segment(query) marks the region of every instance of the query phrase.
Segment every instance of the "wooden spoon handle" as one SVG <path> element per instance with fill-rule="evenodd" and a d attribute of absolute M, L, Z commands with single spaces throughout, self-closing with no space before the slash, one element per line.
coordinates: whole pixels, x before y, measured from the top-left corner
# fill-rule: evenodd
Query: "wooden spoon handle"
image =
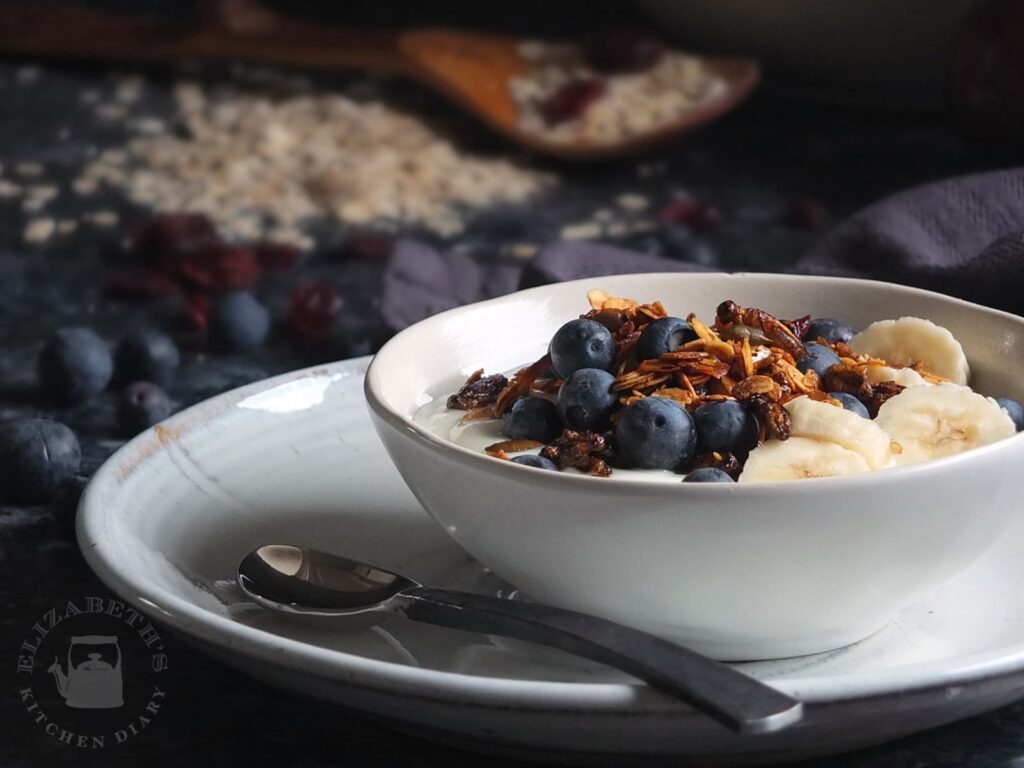
<path fill-rule="evenodd" d="M 397 46 L 395 33 L 322 27 L 260 11 L 260 15 L 240 18 L 204 15 L 202 24 L 189 24 L 148 17 L 104 12 L 76 5 L 52 3 L 38 4 L 24 0 L 5 5 L 0 17 L 0 50 L 21 54 L 132 62 L 166 62 L 181 58 L 222 59 L 243 59 L 306 67 L 337 69 L 365 69 L 374 71 L 403 72 L 409 67 Z"/>

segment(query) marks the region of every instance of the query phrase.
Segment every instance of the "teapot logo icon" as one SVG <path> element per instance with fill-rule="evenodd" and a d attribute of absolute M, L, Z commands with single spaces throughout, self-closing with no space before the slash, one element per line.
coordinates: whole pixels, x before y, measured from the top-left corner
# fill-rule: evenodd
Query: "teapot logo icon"
<path fill-rule="evenodd" d="M 58 691 L 68 707 L 79 709 L 111 709 L 123 706 L 123 686 L 121 670 L 121 653 L 117 636 L 87 635 L 83 636 L 72 636 L 68 648 L 66 674 L 56 658 L 48 670 L 54 677 Z M 105 658 L 103 650 L 105 646 L 113 659 Z"/>

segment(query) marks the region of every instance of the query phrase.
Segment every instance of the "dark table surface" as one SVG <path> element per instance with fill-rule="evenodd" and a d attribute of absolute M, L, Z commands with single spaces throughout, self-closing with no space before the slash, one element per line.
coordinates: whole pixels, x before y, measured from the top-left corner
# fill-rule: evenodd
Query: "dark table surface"
<path fill-rule="evenodd" d="M 479 213 L 461 236 L 433 241 L 441 248 L 460 248 L 479 260 L 520 264 L 500 247 L 510 241 L 540 244 L 557 238 L 562 226 L 585 219 L 624 192 L 641 193 L 658 206 L 680 190 L 716 204 L 725 216 L 721 230 L 705 236 L 702 257 L 726 268 L 784 269 L 832 222 L 887 193 L 924 181 L 999 166 L 1008 160 L 962 141 L 941 117 L 832 110 L 790 102 L 763 93 L 719 125 L 658 158 L 658 173 L 643 175 L 634 161 L 595 167 L 552 167 L 564 179 L 557 190 L 531 206 Z M 479 764 L 479 757 L 405 736 L 355 714 L 270 689 L 214 662 L 163 633 L 174 661 L 166 686 L 172 693 L 150 727 L 124 744 L 90 752 L 68 746 L 45 734 L 27 715 L 13 676 L 18 644 L 41 614 L 66 600 L 107 593 L 85 565 L 74 542 L 68 514 L 49 506 L 27 508 L 0 505 L 0 766 L 60 766 L 88 760 L 111 766 L 206 764 L 315 766 Z M 100 287 L 120 266 L 109 255 L 129 224 L 145 216 L 111 191 L 84 199 L 64 192 L 41 213 L 25 213 L 18 198 L 0 199 L 0 417 L 41 412 L 63 420 L 77 430 L 84 446 L 84 473 L 91 473 L 121 442 L 114 428 L 112 393 L 86 406 L 56 412 L 39 407 L 31 395 L 34 358 L 45 338 L 55 327 L 72 323 L 90 324 L 112 341 L 132 322 L 166 322 L 181 308 L 163 303 L 118 303 L 102 300 Z M 37 68 L 11 62 L 0 66 L 0 161 L 9 180 L 17 162 L 41 163 L 45 178 L 67 181 L 95 150 L 123 142 L 123 126 L 98 121 L 78 97 L 87 88 L 110 94 L 122 75 L 101 69 Z M 823 766 L 1011 766 L 1024 761 L 1024 704 L 880 747 L 815 762 Z M 300 348 L 278 329 L 263 350 L 247 356 L 211 357 L 185 339 L 186 365 L 170 393 L 180 408 L 233 386 L 358 349 L 361 344 L 314 350 Z M 263 281 L 259 290 L 280 321 L 291 287 L 310 278 L 331 282 L 362 315 L 372 318 L 383 264 L 337 257 L 345 229 L 324 223 L 316 227 L 320 246 L 299 266 Z M 26 219 L 43 214 L 61 220 L 99 210 L 117 210 L 123 223 L 112 229 L 83 224 L 76 233 L 32 248 L 21 240 Z M 169 116 L 168 73 L 149 73 L 139 105 L 150 114 Z M 659 230 L 627 238 L 628 245 L 684 259 L 695 251 L 675 248 L 671 233 Z M 795 199 L 813 197 L 828 213 L 820 227 L 793 226 L 788 214 Z M 460 126 L 469 141 L 485 151 L 500 151 L 502 146 L 467 123 Z M 425 112 L 442 108 L 430 98 L 422 98 Z M 378 339 L 378 329 L 368 328 L 363 334 Z M 320 87 L 344 87 L 336 79 Z M 405 234 L 428 237 L 410 227 Z"/>

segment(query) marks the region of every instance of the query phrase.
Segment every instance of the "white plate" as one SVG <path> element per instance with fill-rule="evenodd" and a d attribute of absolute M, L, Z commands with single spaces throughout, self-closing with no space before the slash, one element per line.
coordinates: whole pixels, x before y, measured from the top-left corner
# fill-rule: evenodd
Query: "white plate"
<path fill-rule="evenodd" d="M 366 359 L 290 373 L 229 392 L 180 413 L 126 445 L 99 470 L 84 497 L 79 516 L 79 540 L 89 564 L 116 593 L 226 663 L 283 687 L 332 700 L 435 738 L 486 751 L 535 754 L 579 762 L 614 762 L 617 756 L 716 755 L 719 761 L 754 763 L 806 757 L 877 743 L 992 709 L 1024 696 L 1024 527 L 1018 525 L 976 566 L 922 598 L 876 635 L 856 645 L 821 655 L 742 665 L 745 670 L 802 699 L 807 705 L 804 722 L 781 733 L 742 738 L 620 673 L 536 646 L 425 626 L 392 616 L 373 626 L 365 619 L 313 620 L 269 614 L 246 601 L 233 580 L 239 558 L 258 545 L 273 542 L 310 545 L 382 565 L 429 584 L 504 594 L 512 590 L 463 553 L 417 504 L 390 463 L 371 426 L 361 391 Z"/>

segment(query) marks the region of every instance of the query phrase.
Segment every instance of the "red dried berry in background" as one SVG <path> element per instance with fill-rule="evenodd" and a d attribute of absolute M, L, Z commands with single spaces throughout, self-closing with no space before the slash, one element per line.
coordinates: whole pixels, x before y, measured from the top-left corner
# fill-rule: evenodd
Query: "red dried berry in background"
<path fill-rule="evenodd" d="M 260 267 L 253 252 L 247 248 L 235 246 L 222 245 L 190 256 L 177 264 L 172 273 L 192 286 L 214 292 L 223 292 L 237 290 L 246 290 L 254 287 L 260 275 Z"/>
<path fill-rule="evenodd" d="M 609 72 L 640 72 L 653 67 L 661 58 L 665 51 L 665 46 L 660 38 L 649 32 L 633 29 L 617 29 L 590 34 L 584 41 L 584 52 L 587 62 L 596 69 Z"/>
<path fill-rule="evenodd" d="M 253 251 L 248 248 L 233 246 L 225 246 L 214 250 L 207 255 L 212 265 L 216 289 L 222 291 L 248 290 L 255 286 L 261 274 L 260 266 Z"/>
<path fill-rule="evenodd" d="M 605 82 L 597 79 L 578 79 L 567 83 L 550 95 L 540 106 L 541 115 L 549 125 L 554 125 L 580 117 L 592 103 L 604 95 L 607 89 Z"/>
<path fill-rule="evenodd" d="M 824 204 L 814 198 L 802 197 L 793 201 L 786 215 L 786 222 L 790 227 L 809 230 L 817 230 L 823 226 L 828 217 L 828 213 Z"/>
<path fill-rule="evenodd" d="M 343 307 L 343 301 L 332 286 L 321 283 L 302 285 L 293 292 L 288 315 L 288 323 L 291 330 L 301 336 L 309 338 L 319 338 L 325 335 Z"/>
<path fill-rule="evenodd" d="M 721 210 L 713 204 L 704 203 L 688 197 L 680 197 L 670 201 L 663 207 L 660 217 L 663 223 L 683 224 L 695 231 L 700 232 L 713 231 L 719 229 L 723 221 L 723 216 Z"/>
<path fill-rule="evenodd" d="M 348 236 L 337 253 L 338 260 L 350 260 L 372 262 L 383 261 L 389 257 L 394 247 L 394 238 L 386 235 L 370 233 L 357 233 Z"/>
<path fill-rule="evenodd" d="M 118 275 L 107 280 L 103 289 L 104 296 L 117 299 L 154 298 L 173 295 L 181 291 L 178 283 L 164 273 L 152 271 L 141 271 Z"/>
<path fill-rule="evenodd" d="M 263 268 L 269 270 L 285 269 L 294 265 L 298 259 L 301 253 L 300 249 L 290 244 L 268 242 L 257 245 L 256 254 L 259 265 Z"/>
<path fill-rule="evenodd" d="M 181 260 L 197 253 L 219 246 L 223 242 L 211 220 L 202 214 L 178 213 L 159 215 L 139 230 L 133 237 L 133 249 L 137 255 L 156 264 L 160 268 L 170 270 Z"/>
<path fill-rule="evenodd" d="M 185 314 L 190 326 L 197 330 L 204 331 L 208 328 L 209 315 L 211 308 L 211 302 L 208 296 L 203 294 L 194 294 L 189 296 L 185 309 Z"/>

